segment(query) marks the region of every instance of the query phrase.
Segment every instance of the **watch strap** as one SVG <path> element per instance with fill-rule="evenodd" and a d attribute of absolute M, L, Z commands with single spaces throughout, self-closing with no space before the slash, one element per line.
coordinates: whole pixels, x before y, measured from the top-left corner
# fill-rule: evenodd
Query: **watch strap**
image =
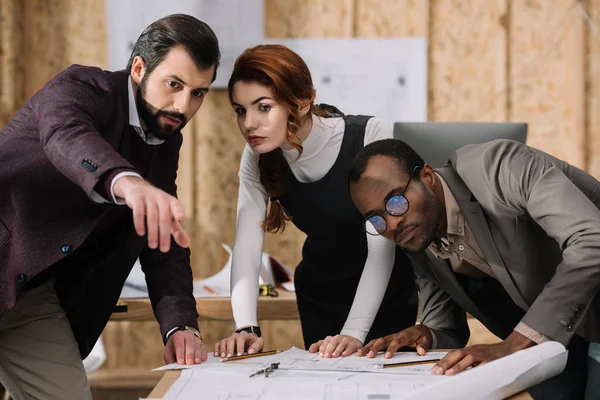
<path fill-rule="evenodd" d="M 242 332 L 242 331 L 255 334 L 259 337 L 263 336 L 262 335 L 261 330 L 259 326 L 246 326 L 248 327 L 243 327 L 236 330 L 235 332 L 238 333 Z"/>

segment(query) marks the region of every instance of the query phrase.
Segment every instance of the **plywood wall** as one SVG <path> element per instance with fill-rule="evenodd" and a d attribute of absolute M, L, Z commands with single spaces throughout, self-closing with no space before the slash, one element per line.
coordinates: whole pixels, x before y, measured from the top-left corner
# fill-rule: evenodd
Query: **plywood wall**
<path fill-rule="evenodd" d="M 586 167 L 588 171 L 598 178 L 600 178 L 600 29 L 600 0 L 586 0 L 585 4 L 592 21 L 596 27 L 596 32 L 586 26 L 585 33 L 585 58 L 586 62 L 585 66 L 586 74 L 584 98 L 585 126 L 584 132 L 585 146 L 587 150 L 586 159 Z"/>
<path fill-rule="evenodd" d="M 573 0 L 265 0 L 267 37 L 396 37 L 423 36 L 429 39 L 429 119 L 435 121 L 526 121 L 530 124 L 529 143 L 600 175 L 600 38 L 586 27 L 579 4 Z M 73 63 L 107 66 L 105 0 L 0 0 L 0 123 L 4 124 L 32 93 L 63 68 Z M 186 226 L 193 239 L 193 266 L 196 277 L 206 277 L 220 269 L 228 255 L 220 246 L 221 242 L 232 245 L 234 239 L 239 160 L 244 143 L 237 126 L 225 92 L 216 90 L 210 93 L 197 116 L 186 130 L 178 180 L 180 197 L 187 214 Z M 125 363 L 148 366 L 160 363 L 160 343 L 155 324 L 110 324 L 105 335 L 109 345 L 109 366 Z M 267 235 L 265 249 L 293 268 L 299 262 L 303 235 L 290 225 L 283 235 Z M 264 323 L 269 348 L 300 343 L 298 323 Z M 208 344 L 231 331 L 231 324 L 202 323 Z M 599 29 L 600 25 L 600 0 L 584 0 L 583 4 Z M 139 347 L 158 349 L 134 354 L 122 350 Z"/>

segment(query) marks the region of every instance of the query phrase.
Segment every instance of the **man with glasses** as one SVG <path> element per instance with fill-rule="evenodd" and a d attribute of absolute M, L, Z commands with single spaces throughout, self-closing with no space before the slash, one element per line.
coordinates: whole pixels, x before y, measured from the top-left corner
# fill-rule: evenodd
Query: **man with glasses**
<path fill-rule="evenodd" d="M 350 171 L 350 190 L 353 201 L 366 220 L 368 233 L 383 235 L 406 251 L 412 260 L 421 300 L 421 324 L 368 343 L 358 354 L 372 356 L 382 349 L 388 358 L 401 346 L 415 347 L 421 355 L 429 348 L 461 348 L 466 344 L 469 334 L 465 310 L 477 318 L 491 331 L 503 340 L 498 344 L 477 345 L 450 352 L 432 368 L 432 373 L 450 375 L 549 340 L 557 341 L 569 347 L 569 361 L 563 373 L 531 389 L 534 398 L 582 398 L 588 378 L 587 398 L 599 398 L 598 353 L 600 338 L 600 297 L 596 295 L 600 286 L 600 183 L 585 172 L 547 154 L 517 142 L 505 140 L 466 146 L 454 153 L 446 167 L 434 170 L 409 146 L 402 141 L 389 139 L 371 143 L 358 154 Z"/>

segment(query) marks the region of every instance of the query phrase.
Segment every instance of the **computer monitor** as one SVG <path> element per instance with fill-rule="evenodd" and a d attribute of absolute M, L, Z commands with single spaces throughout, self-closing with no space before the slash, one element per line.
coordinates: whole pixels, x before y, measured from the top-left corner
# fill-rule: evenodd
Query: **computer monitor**
<path fill-rule="evenodd" d="M 445 165 L 453 152 L 466 145 L 479 143 L 483 143 L 497 139 L 509 139 L 525 143 L 527 135 L 527 123 L 505 122 L 507 123 L 483 122 L 400 122 L 394 124 L 394 138 L 404 141 L 419 153 L 428 164 L 435 168 L 441 167 Z"/>

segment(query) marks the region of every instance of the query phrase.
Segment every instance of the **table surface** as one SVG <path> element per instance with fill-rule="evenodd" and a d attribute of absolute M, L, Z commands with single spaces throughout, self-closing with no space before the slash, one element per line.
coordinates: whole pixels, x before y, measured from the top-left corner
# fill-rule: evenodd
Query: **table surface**
<path fill-rule="evenodd" d="M 258 320 L 298 320 L 299 316 L 296 301 L 296 296 L 294 292 L 289 292 L 282 289 L 278 289 L 279 297 L 260 296 L 258 302 Z M 199 315 L 199 319 L 203 321 L 209 320 L 218 321 L 232 321 L 233 317 L 230 297 L 205 297 L 196 299 L 196 307 Z M 128 298 L 119 300 L 118 305 L 127 305 L 127 311 L 121 312 L 114 312 L 111 317 L 110 321 L 154 321 L 155 319 L 149 298 Z"/>
<path fill-rule="evenodd" d="M 161 399 L 166 393 L 173 383 L 176 381 L 180 374 L 180 371 L 167 371 L 159 382 L 156 386 L 148 396 L 148 398 L 153 399 Z M 527 392 L 522 392 L 522 393 L 509 397 L 507 400 L 534 400 Z"/>

